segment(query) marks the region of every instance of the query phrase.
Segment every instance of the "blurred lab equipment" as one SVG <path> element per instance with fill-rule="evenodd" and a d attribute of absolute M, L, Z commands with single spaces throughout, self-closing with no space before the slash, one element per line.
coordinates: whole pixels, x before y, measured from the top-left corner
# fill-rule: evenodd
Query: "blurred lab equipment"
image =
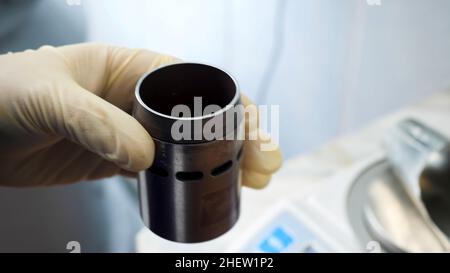
<path fill-rule="evenodd" d="M 436 158 L 441 158 L 445 160 L 448 156 L 448 148 L 450 144 L 448 140 L 438 132 L 415 120 L 411 119 L 407 119 L 400 122 L 386 134 L 385 141 L 386 149 L 389 160 L 393 167 L 395 172 L 403 182 L 407 183 L 407 187 L 411 189 L 415 197 L 420 197 L 420 193 L 424 188 L 419 186 L 419 177 L 423 176 L 424 168 L 429 169 L 434 165 L 442 163 L 442 160 Z M 432 190 L 429 188 L 439 182 L 427 180 L 429 185 L 425 190 Z M 444 182 L 442 185 L 444 191 L 447 188 Z M 440 166 L 437 168 L 447 168 L 450 166 Z M 448 182 L 450 177 L 447 177 Z"/>
<path fill-rule="evenodd" d="M 443 232 L 449 235 L 450 212 L 450 141 L 443 135 L 422 123 L 416 120 L 410 119 L 406 119 L 398 124 L 395 128 L 390 131 L 385 140 L 390 161 L 398 177 L 416 205 L 416 211 L 421 213 L 427 219 L 430 224 L 430 230 L 438 230 L 431 219 L 432 219 L 442 228 Z M 446 238 L 441 233 L 441 237 Z"/>
<path fill-rule="evenodd" d="M 378 168 L 388 168 L 384 175 L 373 178 L 364 190 L 367 199 L 361 203 L 364 224 L 367 232 L 370 236 L 379 242 L 386 251 L 397 252 L 448 252 L 450 248 L 449 240 L 445 234 L 446 230 L 436 224 L 430 216 L 430 212 L 422 201 L 424 187 L 419 186 L 419 179 L 423 180 L 424 173 L 430 184 L 435 184 L 445 180 L 450 182 L 450 176 L 436 178 L 426 174 L 428 169 L 436 167 L 428 162 L 437 155 L 448 154 L 448 140 L 439 133 L 420 122 L 409 118 L 399 122 L 392 128 L 386 132 L 384 139 L 387 159 L 384 163 L 380 162 Z M 447 173 L 450 166 L 439 164 L 440 169 L 447 168 Z M 448 193 L 445 199 L 450 200 Z M 440 194 L 446 194 L 441 190 Z M 363 194 L 360 190 L 357 194 Z"/>

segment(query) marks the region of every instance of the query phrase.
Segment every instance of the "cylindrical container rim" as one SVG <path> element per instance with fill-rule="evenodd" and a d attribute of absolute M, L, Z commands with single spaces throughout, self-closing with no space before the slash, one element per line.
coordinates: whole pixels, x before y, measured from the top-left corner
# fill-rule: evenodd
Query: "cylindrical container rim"
<path fill-rule="evenodd" d="M 239 102 L 240 98 L 239 86 L 234 76 L 225 70 L 219 67 L 205 63 L 191 62 L 179 62 L 161 66 L 143 75 L 138 81 L 135 88 L 135 96 L 140 105 L 145 109 L 158 116 L 169 119 L 173 120 L 190 121 L 202 120 L 211 118 L 223 114 L 233 107 Z M 172 66 L 180 65 L 181 64 L 185 64 L 202 65 L 217 69 L 221 71 L 227 75 L 232 80 L 235 87 L 235 94 L 233 98 L 226 106 L 222 108 L 218 111 L 211 114 L 201 116 L 189 117 L 176 117 L 169 115 L 164 114 L 157 111 L 149 107 L 141 98 L 140 93 L 140 89 L 142 84 L 145 79 L 153 73 L 161 69 L 166 68 Z"/>

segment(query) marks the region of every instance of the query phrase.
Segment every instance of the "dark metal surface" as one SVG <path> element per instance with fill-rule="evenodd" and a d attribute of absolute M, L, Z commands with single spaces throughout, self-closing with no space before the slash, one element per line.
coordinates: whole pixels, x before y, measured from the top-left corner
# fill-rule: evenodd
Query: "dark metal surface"
<path fill-rule="evenodd" d="M 420 193 L 420 199 L 423 203 L 429 215 L 433 220 L 446 235 L 450 237 L 450 143 L 447 137 L 438 132 L 439 128 L 434 129 L 419 121 L 411 119 L 405 119 L 397 125 L 408 137 L 404 140 L 405 146 L 415 150 L 422 155 L 420 166 L 416 176 L 414 176 L 411 182 L 419 185 Z M 411 169 L 406 163 L 403 168 L 404 173 L 411 172 Z"/>
<path fill-rule="evenodd" d="M 388 161 L 383 159 L 372 164 L 362 171 L 358 177 L 356 177 L 347 195 L 347 211 L 350 223 L 356 235 L 361 243 L 361 247 L 365 248 L 369 242 L 374 241 L 380 244 L 384 251 L 393 252 L 437 252 L 448 251 L 448 243 L 443 235 L 429 218 L 424 215 L 422 209 L 418 207 L 411 194 L 406 191 L 403 185 L 398 179 Z"/>
<path fill-rule="evenodd" d="M 424 169 L 419 178 L 421 191 L 421 199 L 427 209 L 429 214 L 436 223 L 449 238 L 450 236 L 450 147 L 448 144 L 446 147 L 430 155 L 426 162 Z"/>
<path fill-rule="evenodd" d="M 193 130 L 196 122 L 200 122 L 201 128 L 212 118 L 219 118 L 227 123 L 227 113 L 231 106 L 240 105 L 238 88 L 233 78 L 223 71 L 211 66 L 200 64 L 185 63 L 166 66 L 158 69 L 143 77 L 137 86 L 134 116 L 147 130 L 154 139 L 156 152 L 154 162 L 151 168 L 139 174 L 139 190 L 142 220 L 154 233 L 168 240 L 187 243 L 201 242 L 213 239 L 229 230 L 236 222 L 239 216 L 240 201 L 239 167 L 240 157 L 242 153 L 242 140 L 208 140 L 204 138 L 185 140 L 173 139 L 170 128 L 179 118 L 171 116 L 172 107 L 179 104 L 187 105 L 193 111 L 194 97 L 202 97 L 203 107 L 212 104 L 220 105 L 221 110 L 209 116 L 196 115 L 191 119 L 183 117 Z M 233 115 L 235 126 L 223 126 L 223 136 L 235 134 L 242 119 Z"/>

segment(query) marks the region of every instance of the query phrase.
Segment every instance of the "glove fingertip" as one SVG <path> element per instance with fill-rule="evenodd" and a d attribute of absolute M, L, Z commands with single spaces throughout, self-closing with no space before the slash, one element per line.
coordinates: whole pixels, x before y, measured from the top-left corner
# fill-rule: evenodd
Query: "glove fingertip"
<path fill-rule="evenodd" d="M 273 176 L 264 174 L 250 170 L 243 170 L 242 173 L 242 184 L 247 187 L 255 189 L 261 189 L 266 188 L 269 183 L 271 179 L 271 177 Z"/>

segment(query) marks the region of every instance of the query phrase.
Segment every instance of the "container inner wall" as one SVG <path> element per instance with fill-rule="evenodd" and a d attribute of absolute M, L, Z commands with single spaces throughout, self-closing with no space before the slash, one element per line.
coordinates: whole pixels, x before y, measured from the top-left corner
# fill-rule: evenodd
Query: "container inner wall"
<path fill-rule="evenodd" d="M 194 97 L 202 97 L 202 107 L 201 112 L 208 105 L 217 105 L 222 109 L 231 103 L 237 92 L 237 87 L 233 79 L 221 70 L 208 65 L 187 63 L 165 66 L 149 74 L 143 81 L 139 90 L 139 94 L 144 104 L 148 107 L 155 111 L 166 115 L 170 115 L 174 106 L 182 104 L 186 105 L 190 108 L 192 117 L 200 116 L 194 112 Z"/>

